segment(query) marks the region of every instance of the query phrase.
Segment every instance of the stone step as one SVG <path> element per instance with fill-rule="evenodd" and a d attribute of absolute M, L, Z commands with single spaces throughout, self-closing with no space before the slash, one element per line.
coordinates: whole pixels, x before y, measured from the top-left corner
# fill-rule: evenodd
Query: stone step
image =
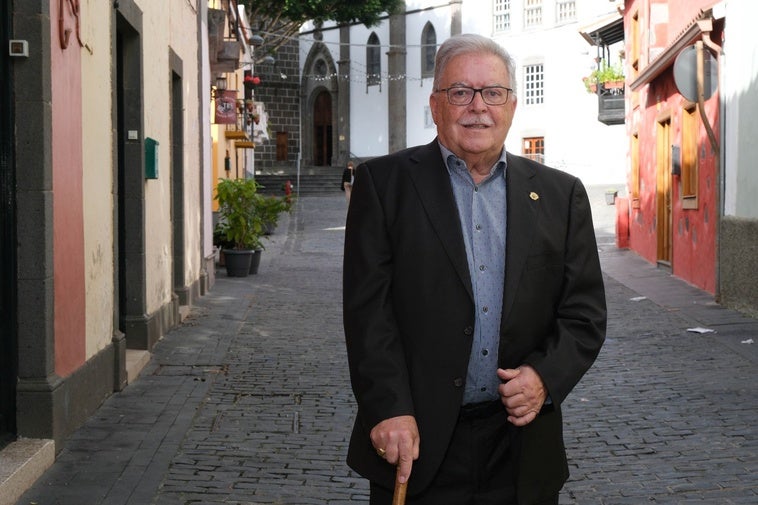
<path fill-rule="evenodd" d="M 55 445 L 52 440 L 44 439 L 19 439 L 0 450 L 0 505 L 13 505 L 24 492 L 29 489 L 54 462 L 55 458 Z"/>
<path fill-rule="evenodd" d="M 317 173 L 301 173 L 299 180 L 300 188 L 299 193 L 311 195 L 318 194 L 333 194 L 336 192 L 341 192 L 340 185 L 341 185 L 342 173 L 332 167 L 329 171 L 323 170 Z M 292 185 L 293 193 L 297 193 L 297 187 L 298 179 L 297 174 L 257 174 L 255 178 L 262 186 L 261 192 L 267 194 L 282 195 L 284 192 L 284 186 L 288 180 Z"/>

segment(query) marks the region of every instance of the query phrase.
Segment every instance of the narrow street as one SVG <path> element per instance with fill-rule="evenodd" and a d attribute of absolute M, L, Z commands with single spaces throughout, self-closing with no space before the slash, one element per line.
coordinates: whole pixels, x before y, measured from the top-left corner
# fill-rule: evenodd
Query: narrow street
<path fill-rule="evenodd" d="M 109 399 L 89 421 L 70 438 L 54 465 L 16 505 L 298 505 L 368 503 L 367 484 L 346 467 L 344 459 L 354 411 L 345 356 L 341 317 L 341 261 L 346 203 L 341 195 L 301 198 L 267 243 L 258 275 L 242 279 L 228 278 L 220 268 L 213 291 L 201 299 L 183 325 L 156 345 L 152 359 L 135 382 Z M 596 224 L 609 304 L 609 336 L 597 362 L 564 404 L 565 435 L 572 475 L 561 496 L 561 505 L 622 504 L 745 504 L 758 502 L 758 433 L 754 425 L 758 402 L 755 378 L 757 360 L 758 321 L 717 306 L 708 295 L 658 270 L 628 251 L 617 251 L 613 242 L 613 207 L 597 204 Z M 686 331 L 696 327 L 714 331 L 704 333 Z"/>

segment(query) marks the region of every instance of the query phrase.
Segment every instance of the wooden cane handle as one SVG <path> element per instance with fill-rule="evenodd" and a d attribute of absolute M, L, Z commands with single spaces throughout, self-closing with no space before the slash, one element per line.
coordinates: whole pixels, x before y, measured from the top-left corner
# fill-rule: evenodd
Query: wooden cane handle
<path fill-rule="evenodd" d="M 405 505 L 406 497 L 407 485 L 407 481 L 402 483 L 398 481 L 396 476 L 392 505 Z M 400 467 L 398 465 L 398 476 L 400 471 Z"/>

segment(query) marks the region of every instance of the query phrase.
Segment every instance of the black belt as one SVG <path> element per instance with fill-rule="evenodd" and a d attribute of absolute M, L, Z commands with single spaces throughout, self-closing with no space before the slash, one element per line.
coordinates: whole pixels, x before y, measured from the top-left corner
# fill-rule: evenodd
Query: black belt
<path fill-rule="evenodd" d="M 487 418 L 505 409 L 502 403 L 499 399 L 490 401 L 463 405 L 460 410 L 460 418 L 465 420 L 474 419 L 480 419 Z"/>

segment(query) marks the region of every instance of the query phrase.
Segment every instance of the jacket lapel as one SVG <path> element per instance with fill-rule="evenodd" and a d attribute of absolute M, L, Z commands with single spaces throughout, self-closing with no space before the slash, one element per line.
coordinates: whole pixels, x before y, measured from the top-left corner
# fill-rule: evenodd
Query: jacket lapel
<path fill-rule="evenodd" d="M 506 184 L 507 198 L 507 223 L 505 280 L 502 315 L 502 321 L 506 320 L 514 301 L 517 287 L 526 262 L 536 227 L 536 223 L 541 203 L 539 192 L 539 187 L 533 179 L 536 174 L 534 168 L 517 157 L 507 154 Z"/>
<path fill-rule="evenodd" d="M 409 173 L 430 222 L 455 268 L 469 295 L 473 301 L 473 294 L 459 216 L 456 205 L 448 172 L 442 158 L 437 139 L 415 152 L 410 159 L 412 166 Z"/>

